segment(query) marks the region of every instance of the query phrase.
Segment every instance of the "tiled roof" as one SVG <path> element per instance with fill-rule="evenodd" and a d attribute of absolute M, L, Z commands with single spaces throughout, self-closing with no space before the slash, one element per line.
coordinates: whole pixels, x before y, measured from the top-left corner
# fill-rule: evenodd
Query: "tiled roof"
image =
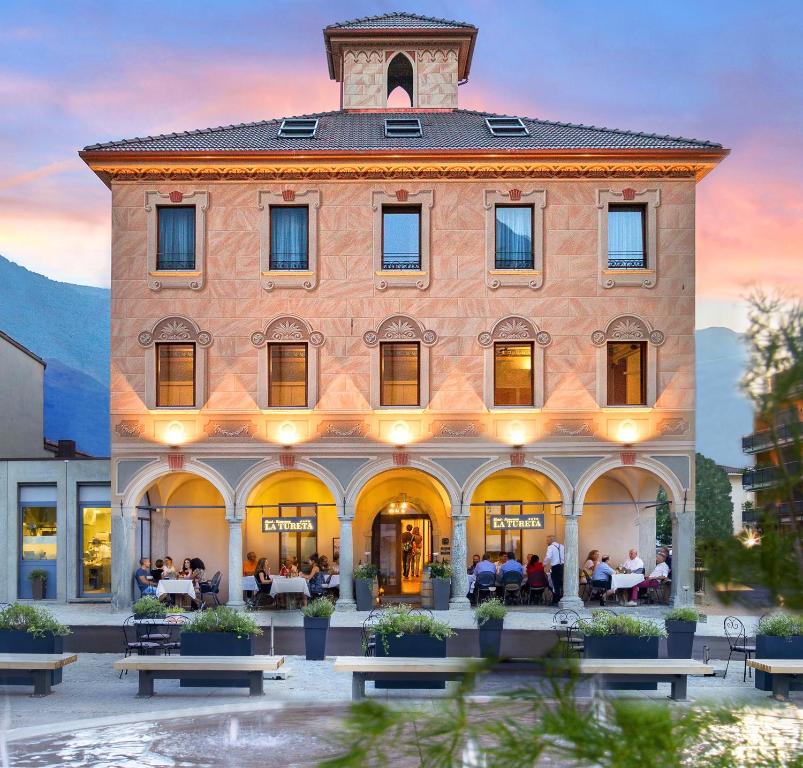
<path fill-rule="evenodd" d="M 473 25 L 462 22 L 403 12 L 393 12 L 386 14 L 359 18 L 329 25 L 325 29 L 419 29 L 474 29 Z"/>
<path fill-rule="evenodd" d="M 100 143 L 85 147 L 85 151 L 168 152 L 258 152 L 391 150 L 517 150 L 660 149 L 677 150 L 700 149 L 721 149 L 721 144 L 693 139 L 526 118 L 521 118 L 530 135 L 510 137 L 492 135 L 485 122 L 486 117 L 501 116 L 478 111 L 457 110 L 440 112 L 361 112 L 333 111 L 302 116 L 319 120 L 314 138 L 278 138 L 280 119 Z M 405 118 L 419 117 L 422 128 L 422 137 L 384 137 L 385 118 Z"/>

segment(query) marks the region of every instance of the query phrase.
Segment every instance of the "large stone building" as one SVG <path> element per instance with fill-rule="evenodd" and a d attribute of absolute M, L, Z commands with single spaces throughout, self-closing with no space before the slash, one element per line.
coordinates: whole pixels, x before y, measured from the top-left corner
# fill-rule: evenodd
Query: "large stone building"
<path fill-rule="evenodd" d="M 414 594 L 421 584 L 401 575 L 400 533 L 410 523 L 421 530 L 426 558 L 442 557 L 456 564 L 452 604 L 465 605 L 467 558 L 484 551 L 544 554 L 546 536 L 554 532 L 566 545 L 565 605 L 578 605 L 578 562 L 594 547 L 620 562 L 634 545 L 650 565 L 655 553 L 655 493 L 663 485 L 672 503 L 675 602 L 693 592 L 694 434 L 695 186 L 728 152 L 709 142 L 459 109 L 459 89 L 469 76 L 478 29 L 468 24 L 401 13 L 334 24 L 323 31 L 329 75 L 341 85 L 339 111 L 86 146 L 81 156 L 112 192 L 112 465 L 116 604 L 128 603 L 137 542 L 148 530 L 154 555 L 201 556 L 209 571 L 221 570 L 233 604 L 238 603 L 242 553 L 253 550 L 277 567 L 279 559 L 314 552 L 341 559 L 341 607 L 352 606 L 351 564 L 378 562 L 386 594 Z"/>

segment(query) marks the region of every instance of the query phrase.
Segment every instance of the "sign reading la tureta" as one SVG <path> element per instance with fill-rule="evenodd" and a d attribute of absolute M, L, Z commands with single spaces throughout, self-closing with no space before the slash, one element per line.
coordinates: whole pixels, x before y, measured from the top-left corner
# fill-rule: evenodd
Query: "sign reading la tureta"
<path fill-rule="evenodd" d="M 262 531 L 265 533 L 281 533 L 312 532 L 316 531 L 316 517 L 262 517 Z"/>
<path fill-rule="evenodd" d="M 544 529 L 544 514 L 531 514 L 529 515 L 492 515 L 490 518 L 490 528 L 493 530 L 511 530 L 540 529 Z"/>

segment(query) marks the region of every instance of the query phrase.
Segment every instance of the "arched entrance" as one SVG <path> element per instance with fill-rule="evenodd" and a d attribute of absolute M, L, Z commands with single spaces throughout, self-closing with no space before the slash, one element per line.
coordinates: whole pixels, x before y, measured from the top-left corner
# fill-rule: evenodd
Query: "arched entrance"
<path fill-rule="evenodd" d="M 451 506 L 448 493 L 440 482 L 422 470 L 411 468 L 397 468 L 381 472 L 368 480 L 360 491 L 356 500 L 353 533 L 355 563 L 375 563 L 380 569 L 380 585 L 386 597 L 416 598 L 421 592 L 421 575 L 426 564 L 442 555 L 449 560 L 451 530 L 449 511 Z M 415 539 L 413 544 L 406 535 L 408 524 Z M 405 561 L 408 566 L 408 575 L 405 579 Z"/>

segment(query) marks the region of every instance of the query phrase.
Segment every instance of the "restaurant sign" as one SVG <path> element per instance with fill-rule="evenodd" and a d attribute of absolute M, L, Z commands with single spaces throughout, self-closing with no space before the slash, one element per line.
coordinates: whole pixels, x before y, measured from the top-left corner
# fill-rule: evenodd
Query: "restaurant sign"
<path fill-rule="evenodd" d="M 544 514 L 526 514 L 524 515 L 491 515 L 490 520 L 490 526 L 491 530 L 513 530 L 540 529 L 544 529 Z"/>
<path fill-rule="evenodd" d="M 316 532 L 317 524 L 316 517 L 262 517 L 262 532 L 268 533 Z"/>

